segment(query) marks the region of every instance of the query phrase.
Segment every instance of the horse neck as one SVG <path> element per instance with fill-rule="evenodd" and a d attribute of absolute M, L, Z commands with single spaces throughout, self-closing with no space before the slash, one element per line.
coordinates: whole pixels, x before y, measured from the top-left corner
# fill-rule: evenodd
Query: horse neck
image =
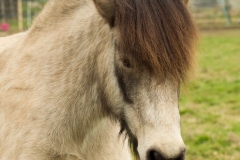
<path fill-rule="evenodd" d="M 107 116 L 105 112 L 103 101 L 104 86 L 110 78 L 109 75 L 113 75 L 113 69 L 111 60 L 113 60 L 113 54 L 107 54 L 113 51 L 113 38 L 109 27 L 97 12 L 94 5 L 85 5 L 64 17 L 55 17 L 52 23 L 47 26 L 36 26 L 40 22 L 36 22 L 34 26 L 30 30 L 24 44 L 32 47 L 32 52 L 40 64 L 39 71 L 46 77 L 40 77 L 42 80 L 36 80 L 42 92 L 43 102 L 47 103 L 49 113 L 54 113 L 50 118 L 66 126 L 58 126 L 61 130 L 62 134 L 68 134 L 64 131 L 71 131 L 76 141 L 82 141 L 85 137 L 99 122 L 103 118 Z"/>

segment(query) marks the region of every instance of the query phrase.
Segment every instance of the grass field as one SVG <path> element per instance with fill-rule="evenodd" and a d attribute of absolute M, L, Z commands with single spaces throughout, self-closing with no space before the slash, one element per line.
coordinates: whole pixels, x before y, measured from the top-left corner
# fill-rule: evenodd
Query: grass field
<path fill-rule="evenodd" d="M 195 81 L 190 85 L 188 91 L 183 93 L 180 102 L 180 109 L 182 121 L 182 134 L 188 149 L 187 152 L 187 160 L 240 160 L 240 30 L 226 30 L 224 31 L 206 31 L 201 34 L 200 50 L 198 54 L 199 65 Z"/>

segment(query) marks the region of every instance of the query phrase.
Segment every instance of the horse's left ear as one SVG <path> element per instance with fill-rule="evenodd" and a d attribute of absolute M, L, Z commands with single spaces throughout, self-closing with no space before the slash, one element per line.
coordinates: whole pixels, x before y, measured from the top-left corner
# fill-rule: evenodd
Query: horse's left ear
<path fill-rule="evenodd" d="M 115 11 L 114 6 L 114 0 L 93 0 L 95 4 L 97 9 L 99 12 L 103 17 L 104 18 L 105 18 L 112 27 L 114 24 Z"/>
<path fill-rule="evenodd" d="M 188 5 L 189 1 L 190 0 L 183 0 L 184 4 Z"/>

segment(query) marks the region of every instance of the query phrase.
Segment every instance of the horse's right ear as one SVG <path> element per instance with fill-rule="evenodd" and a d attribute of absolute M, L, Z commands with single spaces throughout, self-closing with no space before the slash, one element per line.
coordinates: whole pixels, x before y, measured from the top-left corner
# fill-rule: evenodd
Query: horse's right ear
<path fill-rule="evenodd" d="M 102 16 L 106 19 L 108 23 L 112 26 L 114 25 L 115 9 L 114 4 L 114 0 L 93 0 L 95 4 L 97 9 Z"/>

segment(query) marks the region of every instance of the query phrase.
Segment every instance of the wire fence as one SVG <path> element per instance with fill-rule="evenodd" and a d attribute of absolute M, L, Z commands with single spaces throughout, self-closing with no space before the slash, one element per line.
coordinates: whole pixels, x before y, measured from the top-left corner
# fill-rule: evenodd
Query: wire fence
<path fill-rule="evenodd" d="M 15 32 L 20 30 L 24 30 L 30 27 L 34 18 L 42 9 L 44 5 L 47 0 L 0 0 L 0 31 L 10 31 Z"/>
<path fill-rule="evenodd" d="M 212 28 L 233 27 L 240 27 L 240 0 L 190 0 L 191 4 L 190 9 L 200 28 Z M 15 32 L 20 30 L 24 30 L 30 27 L 34 18 L 42 9 L 47 0 L 0 0 L 0 31 L 10 31 Z"/>
<path fill-rule="evenodd" d="M 190 9 L 200 28 L 228 28 L 239 28 L 240 26 L 240 0 L 192 0 L 191 2 L 192 4 Z"/>

